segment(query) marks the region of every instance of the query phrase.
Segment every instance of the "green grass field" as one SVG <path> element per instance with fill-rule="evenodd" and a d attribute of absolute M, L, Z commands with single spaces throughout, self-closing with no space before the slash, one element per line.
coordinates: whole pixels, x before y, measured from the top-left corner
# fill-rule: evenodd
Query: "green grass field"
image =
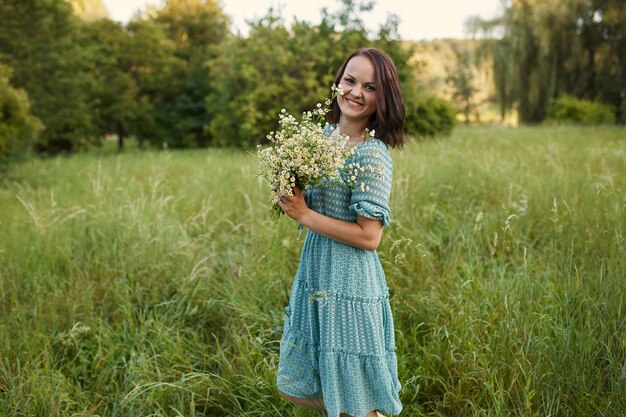
<path fill-rule="evenodd" d="M 303 242 L 294 223 L 284 217 L 275 225 L 266 211 L 267 186 L 255 177 L 256 160 L 248 153 L 226 150 L 128 152 L 121 156 L 103 153 L 25 162 L 13 167 L 0 185 L 0 416 L 315 416 L 279 399 L 274 384 L 283 313 Z M 519 416 L 626 417 L 626 131 L 615 128 L 546 127 L 492 128 L 459 128 L 446 140 L 411 143 L 401 151 L 393 150 L 392 224 L 386 229 L 378 251 L 391 288 L 405 416 Z"/>

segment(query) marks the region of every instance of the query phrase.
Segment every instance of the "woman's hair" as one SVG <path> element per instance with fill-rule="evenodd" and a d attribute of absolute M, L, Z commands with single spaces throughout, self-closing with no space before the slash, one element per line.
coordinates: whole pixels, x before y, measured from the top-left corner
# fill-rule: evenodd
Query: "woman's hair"
<path fill-rule="evenodd" d="M 335 85 L 339 84 L 349 61 L 356 56 L 364 56 L 368 58 L 374 67 L 375 81 L 377 91 L 376 98 L 376 112 L 371 116 L 367 127 L 370 131 L 375 130 L 376 136 L 386 144 L 392 147 L 401 147 L 404 141 L 403 137 L 405 110 L 396 67 L 392 59 L 384 52 L 375 48 L 361 48 L 350 54 L 339 69 L 334 80 Z M 332 103 L 328 118 L 331 124 L 338 124 L 341 113 L 336 98 Z"/>

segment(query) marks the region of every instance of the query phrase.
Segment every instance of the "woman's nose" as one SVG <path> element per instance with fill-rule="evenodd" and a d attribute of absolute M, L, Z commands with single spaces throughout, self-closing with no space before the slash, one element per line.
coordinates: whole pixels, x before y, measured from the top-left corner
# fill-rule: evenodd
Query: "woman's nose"
<path fill-rule="evenodd" d="M 362 94 L 362 86 L 361 86 L 357 84 L 353 86 L 351 92 L 352 95 L 358 97 Z"/>

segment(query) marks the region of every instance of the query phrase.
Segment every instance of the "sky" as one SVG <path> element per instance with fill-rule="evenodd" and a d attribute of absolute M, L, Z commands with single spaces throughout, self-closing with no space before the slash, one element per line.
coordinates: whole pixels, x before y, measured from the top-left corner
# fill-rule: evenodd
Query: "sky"
<path fill-rule="evenodd" d="M 397 14 L 400 18 L 399 35 L 403 40 L 421 40 L 441 38 L 466 38 L 464 23 L 468 17 L 477 15 L 483 18 L 492 18 L 500 13 L 500 0 L 377 0 L 373 11 L 360 14 L 369 30 L 376 31 L 381 24 L 385 22 L 389 13 Z M 338 10 L 339 0 L 220 0 L 222 10 L 231 17 L 233 24 L 232 31 L 247 35 L 247 21 L 259 18 L 265 15 L 270 7 L 282 10 L 282 16 L 286 24 L 291 23 L 295 17 L 299 20 L 304 20 L 314 24 L 319 23 L 323 6 L 331 12 Z M 144 10 L 146 5 L 161 5 L 164 0 L 102 0 L 112 19 L 126 23 L 139 10 Z"/>

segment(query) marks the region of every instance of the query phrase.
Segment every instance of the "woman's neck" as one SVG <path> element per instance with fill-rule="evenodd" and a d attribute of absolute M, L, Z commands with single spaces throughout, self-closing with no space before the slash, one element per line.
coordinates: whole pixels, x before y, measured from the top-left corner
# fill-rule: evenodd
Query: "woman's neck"
<path fill-rule="evenodd" d="M 344 135 L 348 135 L 349 137 L 348 143 L 352 146 L 357 146 L 366 140 L 366 131 L 367 123 L 357 123 L 346 121 L 340 120 L 338 126 L 338 134 Z"/>

